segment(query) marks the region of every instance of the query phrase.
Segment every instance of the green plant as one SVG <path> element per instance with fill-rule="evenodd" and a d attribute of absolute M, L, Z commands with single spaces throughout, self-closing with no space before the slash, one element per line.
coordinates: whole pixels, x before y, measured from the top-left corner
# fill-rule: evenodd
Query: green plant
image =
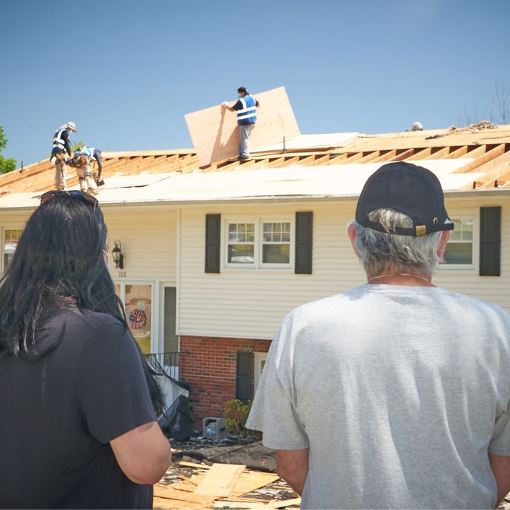
<path fill-rule="evenodd" d="M 244 438 L 246 434 L 246 430 L 245 425 L 252 405 L 252 401 L 243 402 L 237 399 L 233 399 L 226 402 L 224 406 L 223 415 L 225 419 L 225 425 L 227 432 L 241 438 Z"/>
<path fill-rule="evenodd" d="M 71 145 L 71 150 L 73 153 L 82 149 L 85 145 L 86 144 L 82 141 L 78 141 Z"/>
<path fill-rule="evenodd" d="M 15 170 L 16 166 L 16 160 L 13 158 L 5 158 L 0 154 L 0 174 L 7 173 Z M 7 146 L 7 139 L 3 129 L 0 125 L 0 153 Z"/>

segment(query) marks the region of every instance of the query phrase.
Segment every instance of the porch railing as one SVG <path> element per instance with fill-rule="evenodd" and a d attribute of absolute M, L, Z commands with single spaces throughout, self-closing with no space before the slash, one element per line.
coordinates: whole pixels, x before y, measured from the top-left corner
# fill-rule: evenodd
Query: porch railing
<path fill-rule="evenodd" d="M 179 381 L 179 352 L 167 352 L 165 353 L 151 353 L 146 355 L 147 360 L 150 364 L 156 368 L 161 367 L 169 376 L 178 381 Z"/>

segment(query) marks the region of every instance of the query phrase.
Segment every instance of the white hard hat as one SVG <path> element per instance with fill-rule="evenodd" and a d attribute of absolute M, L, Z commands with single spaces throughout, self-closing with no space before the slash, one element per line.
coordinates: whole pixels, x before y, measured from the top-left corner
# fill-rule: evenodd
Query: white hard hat
<path fill-rule="evenodd" d="M 73 121 L 70 121 L 66 123 L 66 126 L 73 131 L 77 132 L 76 125 Z"/>
<path fill-rule="evenodd" d="M 412 125 L 410 130 L 412 131 L 416 131 L 423 130 L 423 126 L 421 122 L 417 121 L 415 121 Z"/>

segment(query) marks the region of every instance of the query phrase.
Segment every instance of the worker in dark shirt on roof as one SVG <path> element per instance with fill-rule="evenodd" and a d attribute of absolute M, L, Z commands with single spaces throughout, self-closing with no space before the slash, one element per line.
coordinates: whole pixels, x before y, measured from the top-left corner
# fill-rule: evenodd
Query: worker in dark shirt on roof
<path fill-rule="evenodd" d="M 249 147 L 249 137 L 256 123 L 256 110 L 259 104 L 255 97 L 248 93 L 246 87 L 239 87 L 237 91 L 239 96 L 238 100 L 231 108 L 226 102 L 222 105 L 230 111 L 236 111 L 240 135 L 239 156 L 241 160 L 246 160 L 250 158 Z"/>
<path fill-rule="evenodd" d="M 55 168 L 55 188 L 61 190 L 66 190 L 66 172 L 67 168 L 66 163 L 66 153 L 71 159 L 72 153 L 70 141 L 70 132 L 76 132 L 76 124 L 70 121 L 59 127 L 55 132 L 53 139 L 53 145 L 50 160 Z"/>

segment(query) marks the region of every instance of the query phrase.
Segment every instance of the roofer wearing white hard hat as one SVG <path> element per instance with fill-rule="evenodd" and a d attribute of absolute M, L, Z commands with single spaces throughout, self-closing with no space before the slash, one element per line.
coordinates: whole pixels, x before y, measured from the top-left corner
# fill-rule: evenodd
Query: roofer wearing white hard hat
<path fill-rule="evenodd" d="M 68 121 L 67 123 L 59 127 L 55 132 L 53 139 L 53 143 L 50 161 L 55 167 L 55 188 L 61 190 L 66 190 L 66 154 L 70 157 L 72 157 L 72 153 L 70 141 L 70 132 L 77 132 L 76 125 L 73 121 Z"/>

